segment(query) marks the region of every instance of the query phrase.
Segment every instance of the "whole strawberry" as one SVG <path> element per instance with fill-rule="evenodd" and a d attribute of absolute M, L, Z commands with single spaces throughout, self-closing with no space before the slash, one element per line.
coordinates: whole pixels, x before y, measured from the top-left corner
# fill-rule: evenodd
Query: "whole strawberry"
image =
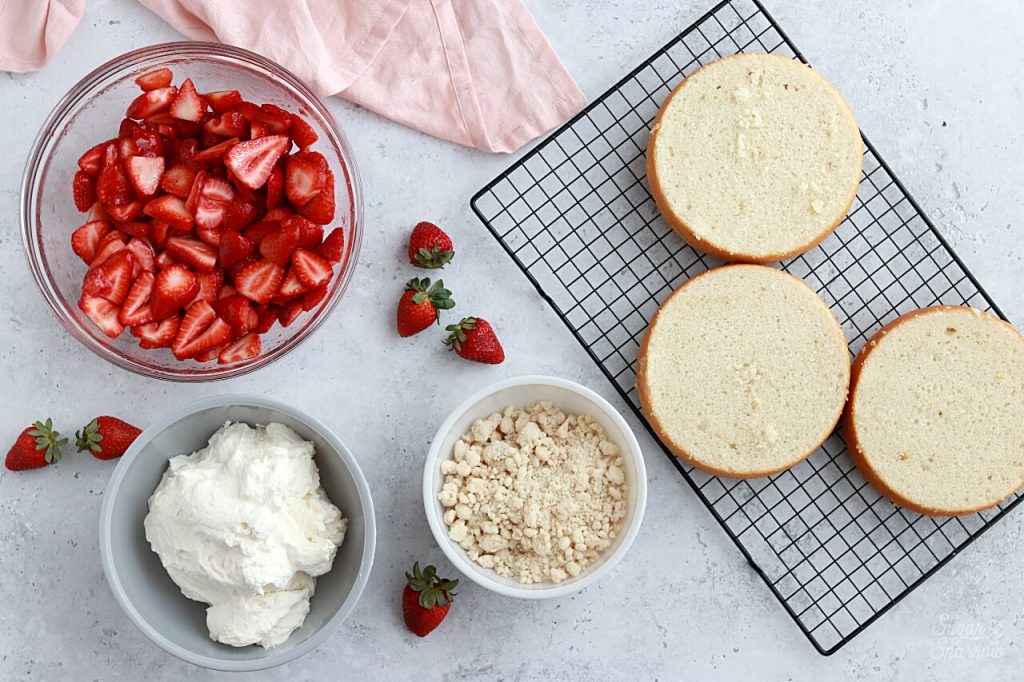
<path fill-rule="evenodd" d="M 415 227 L 410 237 L 409 250 L 409 259 L 412 264 L 423 268 L 432 269 L 441 268 L 452 260 L 454 254 L 452 240 L 447 234 L 431 222 L 420 222 Z"/>
<path fill-rule="evenodd" d="M 397 313 L 397 327 L 399 334 L 403 337 L 411 336 L 427 328 L 439 320 L 439 311 L 453 308 L 455 303 L 451 298 L 451 292 L 443 286 L 443 281 L 439 280 L 432 286 L 429 278 L 414 278 L 406 284 L 406 289 L 398 304 Z"/>
<path fill-rule="evenodd" d="M 412 574 L 405 572 L 407 583 L 403 592 L 403 613 L 405 622 L 410 631 L 420 637 L 424 637 L 436 628 L 446 616 L 455 595 L 451 590 L 456 589 L 459 580 L 438 579 L 434 565 L 428 565 L 421 571 L 419 564 L 415 562 Z"/>
<path fill-rule="evenodd" d="M 468 317 L 461 320 L 458 324 L 448 325 L 445 329 L 451 333 L 444 342 L 449 348 L 465 359 L 488 364 L 500 364 L 506 358 L 503 349 L 490 324 L 482 318 L 476 317 Z"/>
<path fill-rule="evenodd" d="M 138 428 L 119 419 L 109 416 L 101 416 L 94 419 L 80 431 L 76 432 L 76 444 L 79 452 L 88 450 L 96 458 L 106 460 L 113 459 L 121 456 L 142 431 Z"/>
<path fill-rule="evenodd" d="M 23 430 L 6 455 L 5 466 L 10 470 L 18 471 L 44 467 L 61 459 L 61 448 L 67 443 L 67 439 L 61 437 L 60 433 L 53 430 L 52 420 L 48 418 L 45 423 L 37 421 L 31 426 Z"/>

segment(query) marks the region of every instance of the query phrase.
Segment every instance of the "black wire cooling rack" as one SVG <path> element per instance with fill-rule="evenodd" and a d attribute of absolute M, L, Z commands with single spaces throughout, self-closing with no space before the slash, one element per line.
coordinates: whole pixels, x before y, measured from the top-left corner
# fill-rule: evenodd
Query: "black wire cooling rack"
<path fill-rule="evenodd" d="M 805 59 L 757 0 L 724 0 L 473 197 L 472 207 L 644 422 L 635 388 L 636 354 L 649 320 L 660 304 L 680 283 L 720 263 L 685 244 L 660 218 L 645 182 L 645 153 L 650 127 L 660 105 L 674 86 L 704 63 L 738 52 L 770 52 Z M 829 656 L 899 601 L 1023 499 L 1019 494 L 994 510 L 963 517 L 931 518 L 892 506 L 859 475 L 839 434 L 834 434 L 815 454 L 783 474 L 752 480 L 733 480 L 707 475 L 666 454 L 820 653 Z M 783 269 L 802 278 L 832 306 L 854 352 L 883 324 L 912 309 L 941 303 L 970 305 L 1001 314 L 867 139 L 860 192 L 843 224 L 817 248 L 782 264 Z"/>

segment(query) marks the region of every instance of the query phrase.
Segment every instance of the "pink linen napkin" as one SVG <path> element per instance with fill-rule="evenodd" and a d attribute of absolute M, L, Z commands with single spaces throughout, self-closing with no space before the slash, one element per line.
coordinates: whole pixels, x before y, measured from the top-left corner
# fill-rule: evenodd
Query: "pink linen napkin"
<path fill-rule="evenodd" d="M 431 135 L 487 151 L 509 153 L 576 113 L 586 103 L 583 95 L 520 0 L 138 0 L 191 39 L 222 42 L 250 49 L 288 67 L 322 96 L 337 94 L 388 118 Z M 71 30 L 51 37 L 50 22 L 42 23 L 37 15 L 31 25 L 43 32 L 43 37 L 26 30 L 10 30 L 7 5 L 49 6 L 49 15 L 59 8 L 77 7 L 80 19 L 83 0 L 0 0 L 0 66 L 8 53 L 24 49 L 43 64 Z M 21 47 L 33 39 L 35 47 Z"/>
<path fill-rule="evenodd" d="M 84 12 L 85 0 L 0 0 L 0 70 L 21 73 L 41 68 L 52 58 L 77 26 Z"/>

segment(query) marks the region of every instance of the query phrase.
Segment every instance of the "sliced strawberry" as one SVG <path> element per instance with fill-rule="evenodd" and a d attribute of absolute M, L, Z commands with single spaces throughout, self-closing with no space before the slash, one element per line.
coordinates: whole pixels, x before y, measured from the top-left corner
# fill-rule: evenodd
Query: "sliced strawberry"
<path fill-rule="evenodd" d="M 297 229 L 298 237 L 297 246 L 308 249 L 313 249 L 319 246 L 323 239 L 323 227 L 312 222 L 300 216 L 289 216 L 281 221 L 282 227 L 289 227 L 293 226 Z"/>
<path fill-rule="evenodd" d="M 315 159 L 305 157 L 301 153 L 289 157 L 286 163 L 285 178 L 285 192 L 290 203 L 297 207 L 305 205 L 320 193 L 325 180 L 320 166 Z"/>
<path fill-rule="evenodd" d="M 177 229 L 190 230 L 193 223 L 193 219 L 181 198 L 173 195 L 167 194 L 152 200 L 146 204 L 143 210 L 145 214 L 164 222 Z"/>
<path fill-rule="evenodd" d="M 236 295 L 237 291 L 234 287 L 229 284 L 224 284 L 221 288 L 217 298 L 225 298 L 232 295 Z"/>
<path fill-rule="evenodd" d="M 321 191 L 305 205 L 296 207 L 296 212 L 317 224 L 325 225 L 333 221 L 335 216 L 334 176 L 327 168 Z"/>
<path fill-rule="evenodd" d="M 212 246 L 197 239 L 181 236 L 174 236 L 167 239 L 165 250 L 178 261 L 192 267 L 195 270 L 203 272 L 211 272 L 215 269 L 217 261 L 217 249 Z"/>
<path fill-rule="evenodd" d="M 256 327 L 260 321 L 255 309 L 250 301 L 237 293 L 236 294 L 212 301 L 212 305 L 219 316 L 230 324 L 236 337 L 243 335 Z"/>
<path fill-rule="evenodd" d="M 278 206 L 278 207 L 268 211 L 264 214 L 263 219 L 265 221 L 279 221 L 289 216 L 294 214 L 288 206 Z"/>
<path fill-rule="evenodd" d="M 118 138 L 127 138 L 131 136 L 135 129 L 137 122 L 129 118 L 123 118 L 119 125 Z"/>
<path fill-rule="evenodd" d="M 309 288 L 316 288 L 328 282 L 334 273 L 330 262 L 318 255 L 305 249 L 297 248 L 292 255 L 292 265 L 299 280 Z"/>
<path fill-rule="evenodd" d="M 199 338 L 202 334 L 217 318 L 216 313 L 208 301 L 200 300 L 191 304 L 186 311 L 180 325 L 172 346 L 173 353 L 180 359 L 191 357 L 197 353 L 216 344 L 212 344 L 204 348 L 196 347 L 190 349 L 190 344 Z M 230 326 L 225 323 L 225 327 L 230 334 Z M 190 354 L 185 354 L 185 350 L 192 350 Z"/>
<path fill-rule="evenodd" d="M 248 122 L 241 114 L 236 111 L 230 111 L 223 114 L 219 117 L 208 120 L 203 126 L 204 132 L 225 138 L 240 137 L 246 133 L 248 126 Z"/>
<path fill-rule="evenodd" d="M 211 147 L 205 149 L 196 153 L 191 159 L 192 162 L 199 165 L 206 166 L 222 162 L 226 153 L 240 142 L 237 138 L 231 138 Z"/>
<path fill-rule="evenodd" d="M 78 306 L 93 323 L 105 334 L 111 338 L 117 338 L 124 331 L 124 327 L 118 320 L 119 311 L 117 306 L 104 298 L 90 296 L 83 293 L 78 302 Z"/>
<path fill-rule="evenodd" d="M 344 251 L 345 239 L 344 228 L 338 227 L 329 233 L 323 241 L 318 250 L 320 255 L 332 263 L 340 263 Z"/>
<path fill-rule="evenodd" d="M 229 364 L 257 357 L 261 351 L 261 340 L 259 335 L 255 333 L 248 333 L 233 343 L 225 346 L 220 352 L 218 356 L 218 364 Z"/>
<path fill-rule="evenodd" d="M 259 121 L 253 121 L 249 124 L 250 136 L 249 134 L 250 139 L 255 139 L 265 137 L 272 134 L 269 126 Z"/>
<path fill-rule="evenodd" d="M 224 220 L 223 225 L 226 230 L 240 230 L 251 224 L 259 215 L 260 211 L 255 203 L 249 200 L 243 198 L 239 198 L 229 204 L 224 213 Z"/>
<path fill-rule="evenodd" d="M 246 238 L 255 243 L 259 242 L 266 236 L 281 229 L 281 223 L 276 220 L 270 220 L 264 219 L 245 228 L 243 233 Z"/>
<path fill-rule="evenodd" d="M 119 321 L 126 326 L 133 326 L 147 325 L 153 321 L 153 315 L 149 303 L 154 285 L 155 277 L 152 272 L 144 272 L 133 283 L 123 303 L 119 313 Z"/>
<path fill-rule="evenodd" d="M 143 206 L 142 201 L 134 200 L 129 203 L 108 207 L 107 211 L 111 219 L 120 224 L 132 221 L 139 217 L 142 212 Z"/>
<path fill-rule="evenodd" d="M 144 123 L 138 123 L 133 126 L 131 138 L 136 155 L 148 157 L 164 157 L 167 152 L 167 144 L 164 138 L 154 127 Z"/>
<path fill-rule="evenodd" d="M 73 198 L 76 209 L 82 212 L 87 212 L 96 201 L 96 184 L 94 178 L 83 170 L 80 170 L 75 173 L 73 180 Z"/>
<path fill-rule="evenodd" d="M 153 246 L 161 250 L 165 248 L 166 242 L 170 232 L 170 226 L 165 222 L 157 220 L 150 221 L 149 235 L 148 237 Z"/>
<path fill-rule="evenodd" d="M 125 248 L 126 244 L 123 240 L 120 232 L 116 230 L 111 230 L 104 235 L 97 244 L 96 249 L 96 254 L 89 266 L 90 270 L 103 264 L 109 257 Z"/>
<path fill-rule="evenodd" d="M 126 159 L 126 168 L 129 179 L 137 194 L 144 197 L 148 197 L 155 194 L 159 186 L 164 170 L 165 160 L 161 157 L 131 156 Z"/>
<path fill-rule="evenodd" d="M 173 79 L 173 74 L 169 68 L 159 68 L 148 72 L 136 78 L 135 82 L 142 90 L 146 92 L 166 87 L 170 85 Z"/>
<path fill-rule="evenodd" d="M 258 189 L 265 184 L 276 162 L 288 149 L 291 143 L 288 137 L 283 135 L 273 135 L 239 143 L 233 146 L 224 157 L 225 162 L 241 183 L 252 189 Z"/>
<path fill-rule="evenodd" d="M 203 351 L 196 354 L 193 358 L 196 362 L 209 362 L 217 359 L 222 351 L 229 345 L 227 343 Z"/>
<path fill-rule="evenodd" d="M 96 187 L 98 199 L 108 210 L 112 207 L 129 203 L 135 198 L 129 179 L 121 165 L 115 161 L 105 166 L 100 173 Z"/>
<path fill-rule="evenodd" d="M 143 238 L 133 238 L 127 244 L 126 249 L 132 253 L 135 258 L 136 269 L 145 272 L 150 272 L 155 270 L 155 255 L 148 241 Z"/>
<path fill-rule="evenodd" d="M 172 351 L 179 360 L 193 358 L 203 352 L 222 345 L 231 339 L 231 327 L 224 321 L 215 317 L 209 325 L 197 335 L 192 337 L 190 341 L 182 341 L 183 333 L 189 320 L 192 309 L 190 308 L 182 322 L 181 326 L 172 346 Z M 209 305 L 204 300 L 193 305 Z"/>
<path fill-rule="evenodd" d="M 219 247 L 219 263 L 223 268 L 228 268 L 242 261 L 253 254 L 256 248 L 255 243 L 234 231 L 230 230 L 221 235 Z"/>
<path fill-rule="evenodd" d="M 97 255 L 97 247 L 102 237 L 110 231 L 110 225 L 105 220 L 94 220 L 86 223 L 73 232 L 71 238 L 72 249 L 86 264 L 90 264 Z"/>
<path fill-rule="evenodd" d="M 157 254 L 155 261 L 156 270 L 164 270 L 178 262 L 166 251 L 162 251 Z"/>
<path fill-rule="evenodd" d="M 88 150 L 79 158 L 78 163 L 80 169 L 89 175 L 94 177 L 98 176 L 102 168 L 104 153 L 106 148 L 110 141 L 107 141 L 96 145 Z"/>
<path fill-rule="evenodd" d="M 302 300 L 295 300 L 284 304 L 280 309 L 278 314 L 278 318 L 283 327 L 288 327 L 303 311 Z"/>
<path fill-rule="evenodd" d="M 199 283 L 195 275 L 181 264 L 171 264 L 156 275 L 150 304 L 154 319 L 159 320 L 166 318 L 194 299 L 199 290 Z"/>
<path fill-rule="evenodd" d="M 103 152 L 102 161 L 102 169 L 110 168 L 116 166 L 119 159 L 118 145 L 118 141 L 111 141 L 106 146 Z"/>
<path fill-rule="evenodd" d="M 132 253 L 126 249 L 122 249 L 108 258 L 99 266 L 89 270 L 83 281 L 82 290 L 84 294 L 93 297 L 102 297 L 114 304 L 119 305 L 125 300 L 132 282 L 132 276 L 135 264 L 135 259 Z"/>
<path fill-rule="evenodd" d="M 273 304 L 257 305 L 256 309 L 259 320 L 258 326 L 255 328 L 256 333 L 263 334 L 269 331 L 274 325 L 277 322 L 279 307 Z"/>
<path fill-rule="evenodd" d="M 185 164 L 177 164 L 164 172 L 160 180 L 160 187 L 166 192 L 182 198 L 187 197 L 195 179 L 197 171 L 193 166 Z"/>
<path fill-rule="evenodd" d="M 282 222 L 280 228 L 262 238 L 259 243 L 259 251 L 263 257 L 280 265 L 286 265 L 293 251 L 298 247 L 299 235 L 299 229 L 295 224 L 286 225 Z"/>
<path fill-rule="evenodd" d="M 133 141 L 129 138 L 123 138 L 118 140 L 118 148 L 119 158 L 126 159 L 136 154 L 137 152 Z"/>
<path fill-rule="evenodd" d="M 242 97 L 239 91 L 235 90 L 228 90 L 205 93 L 203 96 L 214 112 L 220 114 L 225 113 L 238 107 L 243 101 Z"/>
<path fill-rule="evenodd" d="M 229 267 L 225 269 L 226 277 L 233 282 L 235 282 L 240 272 L 246 267 L 251 264 L 261 260 L 258 253 L 249 256 Z"/>
<path fill-rule="evenodd" d="M 126 111 L 126 116 L 135 119 L 145 119 L 165 111 L 169 108 L 177 93 L 177 89 L 171 85 L 145 92 L 137 97 L 129 106 Z"/>
<path fill-rule="evenodd" d="M 311 290 L 302 296 L 301 303 L 304 311 L 311 311 L 326 297 L 328 290 L 327 283 Z"/>
<path fill-rule="evenodd" d="M 180 120 L 192 122 L 201 122 L 206 111 L 206 103 L 196 90 L 191 79 L 187 78 L 180 85 L 171 105 L 170 110 L 171 115 Z"/>
<path fill-rule="evenodd" d="M 150 225 L 149 222 L 131 220 L 126 222 L 120 222 L 116 225 L 122 232 L 129 236 L 133 237 L 148 238 Z"/>
<path fill-rule="evenodd" d="M 275 302 L 284 302 L 305 293 L 310 289 L 299 279 L 294 267 L 289 269 L 282 282 L 275 298 Z"/>
<path fill-rule="evenodd" d="M 245 266 L 238 274 L 234 283 L 239 293 L 252 301 L 259 303 L 268 303 L 277 292 L 284 275 L 284 269 L 276 263 L 263 259 Z"/>
<path fill-rule="evenodd" d="M 290 135 L 297 146 L 302 150 L 306 150 L 318 140 L 318 135 L 308 123 L 298 115 L 290 114 L 291 123 L 290 128 Z"/>
<path fill-rule="evenodd" d="M 200 286 L 199 291 L 194 300 L 204 300 L 212 302 L 217 300 L 224 281 L 224 272 L 218 269 L 211 272 L 196 273 L 196 277 Z"/>
<path fill-rule="evenodd" d="M 197 141 L 193 139 L 185 139 L 181 140 L 175 140 L 173 144 L 173 159 L 176 164 L 186 163 L 192 161 L 199 150 Z"/>
<path fill-rule="evenodd" d="M 140 347 L 147 349 L 162 348 L 170 348 L 177 335 L 181 320 L 180 316 L 174 315 L 162 321 L 133 327 L 131 334 L 140 339 Z"/>
<path fill-rule="evenodd" d="M 284 201 L 284 172 L 280 163 L 273 167 L 273 168 L 267 180 L 266 187 L 266 196 L 265 203 L 268 210 L 273 209 L 281 205 Z"/>
<path fill-rule="evenodd" d="M 96 220 L 108 220 L 109 216 L 106 210 L 101 203 L 97 201 L 97 202 L 93 204 L 86 216 L 86 222 L 90 222 Z"/>
<path fill-rule="evenodd" d="M 291 115 L 283 109 L 272 104 L 267 103 L 260 105 L 261 116 L 259 120 L 264 123 L 273 134 L 283 134 L 289 132 L 291 125 Z"/>
<path fill-rule="evenodd" d="M 203 242 L 213 247 L 218 247 L 225 231 L 222 226 L 212 227 L 196 226 L 196 236 Z"/>

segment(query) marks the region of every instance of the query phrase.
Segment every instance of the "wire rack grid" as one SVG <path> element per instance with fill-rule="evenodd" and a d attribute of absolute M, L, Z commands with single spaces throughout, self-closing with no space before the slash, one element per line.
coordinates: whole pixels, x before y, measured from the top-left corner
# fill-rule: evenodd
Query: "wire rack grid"
<path fill-rule="evenodd" d="M 476 195 L 471 206 L 624 397 L 644 424 L 634 384 L 637 353 L 648 322 L 662 301 L 682 282 L 720 263 L 685 244 L 660 218 L 645 182 L 645 151 L 650 128 L 660 105 L 675 85 L 705 63 L 738 52 L 772 52 L 807 61 L 757 0 L 723 0 Z M 930 518 L 895 507 L 861 478 L 837 432 L 812 456 L 782 474 L 754 480 L 733 480 L 707 475 L 666 454 L 820 654 L 831 655 L 930 576 L 1024 498 L 1018 495 L 993 510 L 964 517 Z M 781 265 L 783 269 L 802 278 L 830 304 L 855 352 L 881 325 L 912 309 L 940 303 L 973 306 L 1002 315 L 869 142 L 865 139 L 864 169 L 859 193 L 844 223 L 818 247 Z"/>

